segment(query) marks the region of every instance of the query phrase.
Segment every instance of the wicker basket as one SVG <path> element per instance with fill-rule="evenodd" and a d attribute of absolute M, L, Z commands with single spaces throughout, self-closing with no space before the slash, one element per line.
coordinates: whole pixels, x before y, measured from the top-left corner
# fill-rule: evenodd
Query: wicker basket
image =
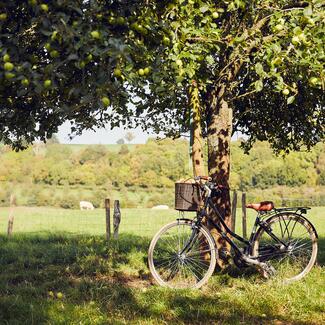
<path fill-rule="evenodd" d="M 197 211 L 199 208 L 201 200 L 200 191 L 198 185 L 194 183 L 175 183 L 175 208 L 176 210 L 187 211 Z"/>

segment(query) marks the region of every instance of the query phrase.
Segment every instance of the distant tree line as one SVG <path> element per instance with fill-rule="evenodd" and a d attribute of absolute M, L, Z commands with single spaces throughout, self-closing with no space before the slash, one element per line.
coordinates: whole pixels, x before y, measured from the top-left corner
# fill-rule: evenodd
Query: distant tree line
<path fill-rule="evenodd" d="M 175 180 L 190 178 L 191 168 L 188 156 L 189 146 L 188 141 L 167 139 L 159 141 L 150 140 L 144 145 L 117 145 L 109 147 L 104 145 L 80 146 L 74 146 L 58 144 L 54 141 L 47 145 L 36 144 L 23 152 L 17 153 L 5 146 L 0 147 L 1 164 L 0 169 L 0 205 L 6 205 L 9 193 L 15 191 L 22 204 L 33 205 L 55 205 L 67 208 L 76 208 L 79 199 L 88 199 L 93 201 L 96 206 L 101 206 L 103 198 L 110 193 L 117 193 L 123 197 L 122 205 L 131 207 L 142 206 L 150 206 L 161 203 L 173 204 L 173 191 Z M 325 144 L 319 144 L 310 152 L 291 153 L 284 158 L 274 156 L 268 145 L 264 143 L 257 143 L 248 156 L 241 150 L 239 141 L 232 143 L 232 156 L 233 160 L 230 185 L 232 189 L 254 193 L 275 188 L 284 187 L 292 189 L 281 196 L 287 197 L 291 196 L 290 192 L 295 193 L 295 197 L 304 195 L 300 188 L 318 188 L 322 189 L 325 184 Z M 325 186 L 324 188 L 323 192 L 325 205 Z"/>

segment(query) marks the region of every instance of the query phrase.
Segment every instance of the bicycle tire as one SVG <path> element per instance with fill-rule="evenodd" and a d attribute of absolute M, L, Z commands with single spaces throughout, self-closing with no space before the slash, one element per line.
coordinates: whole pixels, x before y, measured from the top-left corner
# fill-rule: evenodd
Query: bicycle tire
<path fill-rule="evenodd" d="M 215 243 L 213 238 L 209 232 L 204 226 L 200 226 L 197 230 L 195 241 L 190 250 L 184 258 L 184 264 L 182 265 L 183 261 L 177 260 L 181 258 L 177 255 L 185 245 L 185 237 L 189 238 L 190 234 L 194 231 L 192 220 L 177 220 L 162 227 L 153 238 L 150 244 L 148 252 L 148 262 L 150 271 L 156 283 L 162 286 L 178 289 L 183 288 L 199 288 L 205 284 L 213 273 L 216 265 L 217 253 Z M 169 272 L 175 272 L 170 280 L 163 273 L 165 269 Z M 173 237 L 169 237 L 169 243 L 166 238 L 173 235 L 173 233 L 177 233 L 176 244 L 173 245 Z M 204 268 L 204 274 L 198 279 L 199 271 L 201 272 Z M 179 234 L 186 234 L 182 240 Z M 162 263 L 159 268 L 159 261 Z M 191 267 L 198 268 L 195 270 Z M 170 265 L 170 269 L 166 269 Z M 161 256 L 160 261 L 158 256 Z M 174 267 L 176 270 L 172 271 Z M 182 245 L 179 244 L 182 241 Z M 183 274 L 184 278 L 181 278 Z"/>
<path fill-rule="evenodd" d="M 260 227 L 257 232 L 252 247 L 252 256 L 256 257 L 262 262 L 270 263 L 276 273 L 275 276 L 284 283 L 288 283 L 300 280 L 309 273 L 316 261 L 318 248 L 317 241 L 317 234 L 312 224 L 304 217 L 296 213 L 290 212 L 279 213 L 266 220 L 266 224 L 272 231 L 285 245 L 280 244 L 267 233 L 264 228 Z"/>

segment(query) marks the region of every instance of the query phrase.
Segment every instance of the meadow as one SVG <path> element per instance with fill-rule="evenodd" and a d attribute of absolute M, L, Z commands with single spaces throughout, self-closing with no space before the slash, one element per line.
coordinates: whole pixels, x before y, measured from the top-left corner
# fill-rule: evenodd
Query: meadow
<path fill-rule="evenodd" d="M 7 324 L 263 324 L 321 324 L 325 322 L 325 227 L 324 208 L 313 208 L 309 213 L 309 217 L 318 230 L 320 250 L 318 257 L 318 264 L 306 278 L 299 282 L 285 286 L 270 280 L 264 280 L 252 270 L 243 271 L 230 267 L 227 272 L 216 273 L 205 287 L 199 290 L 173 290 L 161 288 L 155 285 L 151 281 L 146 262 L 147 251 L 150 238 L 160 225 L 174 219 L 177 214 L 174 210 L 158 211 L 147 209 L 123 209 L 120 235 L 119 240 L 105 241 L 104 210 L 86 211 L 68 210 L 48 208 L 30 208 L 20 207 L 15 210 L 14 235 L 8 239 L 5 233 L 8 208 L 0 208 L 0 261 L 1 265 L 0 280 L 0 324 Z M 238 218 L 236 228 L 240 233 L 240 223 Z M 249 214 L 249 220 L 253 220 L 253 213 Z"/>

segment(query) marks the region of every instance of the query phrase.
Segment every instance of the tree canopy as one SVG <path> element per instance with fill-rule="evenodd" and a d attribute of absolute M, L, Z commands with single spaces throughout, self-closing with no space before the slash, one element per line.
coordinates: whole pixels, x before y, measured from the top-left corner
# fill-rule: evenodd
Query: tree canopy
<path fill-rule="evenodd" d="M 324 47 L 325 21 L 323 0 L 302 1 L 264 0 L 203 1 L 199 0 L 159 1 L 99 1 L 92 0 L 17 1 L 0 1 L 0 56 L 3 61 L 0 68 L 0 139 L 18 149 L 38 138 L 44 140 L 51 137 L 65 120 L 72 121 L 72 132 L 78 133 L 85 129 L 109 123 L 111 127 L 122 125 L 131 127 L 137 125 L 173 136 L 178 136 L 189 129 L 188 90 L 192 80 L 196 81 L 200 90 L 202 126 L 206 136 L 216 110 L 216 103 L 220 96 L 232 109 L 233 132 L 240 131 L 248 136 L 247 149 L 257 139 L 270 141 L 276 150 L 299 149 L 302 144 L 309 147 L 324 138 L 324 110 L 325 56 Z"/>

